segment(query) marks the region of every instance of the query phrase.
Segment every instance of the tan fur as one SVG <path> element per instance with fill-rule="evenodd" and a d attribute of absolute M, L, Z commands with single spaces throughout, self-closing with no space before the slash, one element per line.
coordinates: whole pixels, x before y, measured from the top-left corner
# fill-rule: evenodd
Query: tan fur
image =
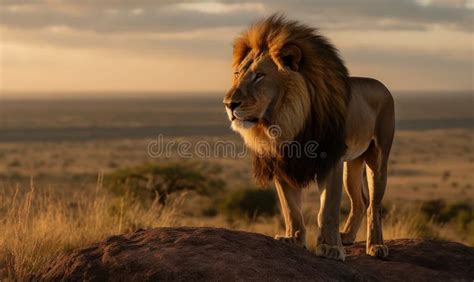
<path fill-rule="evenodd" d="M 309 97 L 304 94 L 308 92 L 318 93 L 318 98 L 315 102 L 318 126 L 323 127 L 330 117 L 345 116 L 348 97 L 347 88 L 344 71 L 333 65 L 313 47 L 311 38 L 315 36 L 316 30 L 295 22 L 287 21 L 283 17 L 273 16 L 252 26 L 234 41 L 233 62 L 233 67 L 236 71 L 244 59 L 250 55 L 266 53 L 273 59 L 280 71 L 272 79 L 277 80 L 287 95 L 286 100 L 280 103 L 282 108 L 278 110 L 284 116 L 277 116 L 275 122 L 288 131 L 294 135 L 287 138 L 293 138 L 302 127 L 309 110 Z M 286 45 L 298 46 L 306 59 L 311 61 L 301 66 L 296 76 L 285 69 L 279 55 L 284 52 Z M 344 122 L 338 120 L 332 122 Z M 316 37 L 323 38 L 317 34 Z M 310 86 L 308 90 L 306 83 Z"/>
<path fill-rule="evenodd" d="M 241 134 L 246 144 L 254 153 L 254 175 L 264 185 L 268 179 L 275 181 L 286 226 L 286 234 L 277 239 L 305 247 L 305 230 L 301 207 L 301 190 L 315 180 L 320 190 L 321 199 L 318 223 L 320 230 L 317 240 L 316 255 L 343 261 L 345 256 L 342 244 L 352 243 L 359 228 L 366 208 L 368 226 L 367 253 L 374 256 L 387 256 L 387 250 L 383 243 L 381 224 L 381 202 L 386 184 L 387 165 L 394 132 L 394 114 L 392 97 L 386 88 L 377 80 L 362 78 L 350 78 L 344 65 L 335 48 L 314 29 L 278 16 L 273 16 L 252 26 L 235 41 L 233 67 L 235 74 L 232 87 L 224 99 L 233 129 Z M 312 141 L 318 142 L 320 152 L 327 154 L 323 158 L 312 159 L 306 156 L 299 158 L 288 156 L 282 146 L 287 140 L 304 145 Z M 339 233 L 339 209 L 343 183 L 351 201 L 351 212 L 343 231 Z M 367 171 L 369 206 L 365 206 L 362 196 L 364 167 Z"/>
<path fill-rule="evenodd" d="M 235 41 L 233 67 L 235 74 L 232 87 L 225 97 L 224 103 L 240 101 L 241 105 L 233 113 L 244 120 L 259 119 L 255 126 L 244 126 L 237 120 L 232 123 L 232 128 L 241 134 L 245 142 L 258 155 L 254 159 L 254 175 L 262 185 L 277 177 L 296 186 L 306 186 L 313 182 L 316 173 L 320 179 L 325 178 L 332 167 L 345 152 L 345 118 L 350 95 L 348 73 L 335 48 L 314 29 L 278 16 L 274 16 L 253 25 Z M 305 156 L 299 159 L 285 157 L 280 144 L 286 141 L 295 141 L 301 143 L 302 147 L 309 142 L 318 142 L 320 151 L 325 153 L 327 157 L 324 161 L 315 161 Z M 276 138 L 269 138 L 266 131 L 269 126 L 278 127 L 282 133 Z M 258 73 L 264 73 L 265 77 L 257 83 L 254 76 Z M 229 118 L 232 120 L 232 112 L 228 109 Z"/>

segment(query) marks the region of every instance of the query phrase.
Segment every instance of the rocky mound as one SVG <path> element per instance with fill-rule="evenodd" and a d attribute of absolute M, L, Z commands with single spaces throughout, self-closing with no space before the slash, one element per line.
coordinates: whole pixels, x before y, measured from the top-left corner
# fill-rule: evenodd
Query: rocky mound
<path fill-rule="evenodd" d="M 132 281 L 167 280 L 218 280 L 223 281 L 246 280 L 275 280 L 279 281 L 300 280 L 342 280 L 346 281 L 375 280 L 403 280 L 407 281 L 458 280 L 474 281 L 474 248 L 450 242 L 415 239 L 390 240 L 386 242 L 390 251 L 389 256 L 383 260 L 373 258 L 365 255 L 363 243 L 345 248 L 349 255 L 345 263 L 316 257 L 311 252 L 288 245 L 263 235 L 217 228 L 158 228 L 110 237 L 106 240 L 72 252 L 59 258 L 40 273 L 37 278 L 41 280 Z"/>

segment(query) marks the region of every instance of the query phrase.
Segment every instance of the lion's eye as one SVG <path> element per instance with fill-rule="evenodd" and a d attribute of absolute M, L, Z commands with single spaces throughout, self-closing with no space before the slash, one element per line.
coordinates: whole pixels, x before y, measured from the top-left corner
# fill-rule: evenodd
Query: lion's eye
<path fill-rule="evenodd" d="M 264 74 L 259 72 L 258 72 L 256 73 L 255 74 L 254 81 L 258 81 L 264 77 Z"/>
<path fill-rule="evenodd" d="M 234 77 L 237 78 L 240 74 L 240 72 L 234 72 Z"/>

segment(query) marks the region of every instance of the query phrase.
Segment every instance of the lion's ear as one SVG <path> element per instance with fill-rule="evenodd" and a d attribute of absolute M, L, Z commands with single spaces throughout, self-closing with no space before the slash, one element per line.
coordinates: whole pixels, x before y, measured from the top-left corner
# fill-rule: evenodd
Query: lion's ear
<path fill-rule="evenodd" d="M 300 48 L 298 46 L 290 44 L 291 45 L 287 45 L 281 49 L 278 55 L 278 58 L 282 66 L 287 67 L 293 70 L 294 71 L 298 71 L 300 66 L 302 55 Z"/>

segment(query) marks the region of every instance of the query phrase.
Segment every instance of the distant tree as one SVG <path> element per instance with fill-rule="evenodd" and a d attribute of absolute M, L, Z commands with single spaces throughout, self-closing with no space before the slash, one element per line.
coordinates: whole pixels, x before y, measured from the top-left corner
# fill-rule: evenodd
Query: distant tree
<path fill-rule="evenodd" d="M 201 195 L 209 196 L 221 190 L 225 187 L 225 182 L 217 176 L 220 170 L 220 167 L 207 164 L 201 164 L 193 162 L 172 163 L 156 164 L 146 164 L 139 166 L 130 168 L 120 169 L 110 174 L 105 176 L 104 183 L 106 188 L 115 194 L 123 196 L 128 195 L 139 199 L 145 202 L 157 200 L 160 204 L 165 205 L 170 195 L 176 193 L 184 191 L 193 191 Z"/>
<path fill-rule="evenodd" d="M 260 216 L 274 216 L 278 211 L 278 204 L 276 194 L 274 189 L 245 188 L 236 190 L 226 196 L 221 205 L 221 209 L 229 221 L 232 221 L 239 218 L 247 220 L 252 220 Z"/>

